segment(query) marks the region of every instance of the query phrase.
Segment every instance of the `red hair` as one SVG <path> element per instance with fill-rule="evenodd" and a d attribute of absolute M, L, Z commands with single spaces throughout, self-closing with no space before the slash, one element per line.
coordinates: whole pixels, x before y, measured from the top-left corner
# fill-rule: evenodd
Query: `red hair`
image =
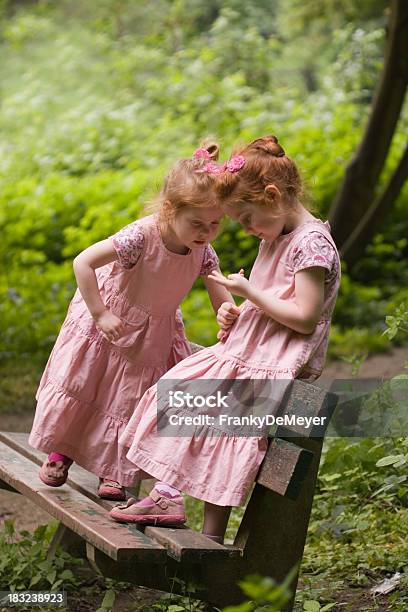
<path fill-rule="evenodd" d="M 186 207 L 207 208 L 219 206 L 219 202 L 214 188 L 216 178 L 214 174 L 196 171 L 207 162 L 203 157 L 194 157 L 177 161 L 165 178 L 162 189 L 151 205 L 147 206 L 147 212 L 158 211 L 162 222 L 168 222 L 171 216 Z M 217 160 L 219 153 L 219 146 L 213 141 L 208 139 L 200 145 L 200 149 L 207 150 L 211 160 Z"/>
<path fill-rule="evenodd" d="M 235 148 L 232 155 L 242 155 L 245 160 L 245 165 L 237 172 L 224 172 L 217 177 L 216 189 L 222 204 L 234 205 L 243 202 L 250 202 L 262 205 L 270 205 L 270 198 L 265 190 L 267 185 L 275 185 L 281 194 L 280 201 L 276 203 L 277 212 L 281 213 L 288 208 L 294 208 L 298 198 L 304 194 L 302 179 L 294 161 L 289 158 L 274 135 L 268 135 L 252 141 L 249 145 L 242 148 Z"/>

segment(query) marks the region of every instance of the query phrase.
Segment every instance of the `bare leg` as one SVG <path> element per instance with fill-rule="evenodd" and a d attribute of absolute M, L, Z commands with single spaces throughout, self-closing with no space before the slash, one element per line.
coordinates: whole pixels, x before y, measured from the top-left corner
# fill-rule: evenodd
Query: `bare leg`
<path fill-rule="evenodd" d="M 227 526 L 231 510 L 231 506 L 221 506 L 205 502 L 204 520 L 202 532 L 203 534 L 220 543 L 223 543 L 223 540 Z"/>

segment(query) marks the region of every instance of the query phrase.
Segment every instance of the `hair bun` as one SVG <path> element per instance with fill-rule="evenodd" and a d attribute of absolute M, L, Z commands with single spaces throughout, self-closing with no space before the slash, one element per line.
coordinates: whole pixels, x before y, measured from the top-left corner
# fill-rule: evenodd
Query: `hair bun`
<path fill-rule="evenodd" d="M 208 153 L 212 161 L 216 161 L 219 157 L 220 149 L 219 145 L 212 139 L 207 138 L 201 143 L 200 147 L 201 149 L 205 149 Z"/>
<path fill-rule="evenodd" d="M 276 157 L 280 157 L 285 156 L 285 151 L 278 142 L 277 136 L 271 135 L 267 135 L 252 142 L 249 147 L 266 153 L 272 155 Z"/>

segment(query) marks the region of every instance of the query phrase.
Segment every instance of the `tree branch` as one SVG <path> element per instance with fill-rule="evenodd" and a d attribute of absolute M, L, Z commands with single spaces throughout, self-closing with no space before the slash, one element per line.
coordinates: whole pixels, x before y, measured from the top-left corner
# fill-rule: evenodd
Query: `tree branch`
<path fill-rule="evenodd" d="M 391 0 L 391 9 L 389 23 L 389 36 L 385 54 L 384 66 L 380 81 L 374 98 L 371 112 L 363 138 L 346 171 L 343 182 L 332 206 L 329 217 L 335 240 L 341 247 L 372 203 L 376 186 L 386 158 L 403 104 L 408 81 L 408 0 Z"/>
<path fill-rule="evenodd" d="M 340 251 L 341 255 L 348 265 L 349 270 L 352 268 L 364 251 L 365 247 L 383 223 L 395 200 L 396 200 L 401 189 L 408 177 L 408 145 L 403 155 L 384 192 L 370 208 L 363 217 L 355 229 L 346 241 Z"/>

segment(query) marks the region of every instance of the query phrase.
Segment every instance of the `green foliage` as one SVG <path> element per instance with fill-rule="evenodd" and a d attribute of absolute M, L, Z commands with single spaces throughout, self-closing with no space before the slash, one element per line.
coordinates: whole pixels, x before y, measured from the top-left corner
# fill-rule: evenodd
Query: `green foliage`
<path fill-rule="evenodd" d="M 297 596 L 298 603 L 317 600 L 321 606 L 334 601 L 342 602 L 342 594 L 352 588 L 367 587 L 400 570 L 404 573 L 408 551 L 404 526 L 408 518 L 408 488 L 403 466 L 394 468 L 406 456 L 407 439 L 327 439 L 325 444 L 302 567 L 301 581 L 302 587 Z M 394 602 L 403 606 L 406 601 L 403 584 L 394 595 Z M 391 455 L 395 463 L 387 465 Z"/>
<path fill-rule="evenodd" d="M 43 362 L 51 349 L 74 288 L 71 261 L 78 251 L 107 236 L 139 216 L 160 185 L 167 170 L 180 156 L 188 156 L 202 138 L 212 132 L 221 141 L 223 157 L 235 141 L 246 141 L 262 133 L 275 132 L 303 172 L 317 211 L 326 216 L 346 166 L 359 140 L 383 56 L 384 34 L 384 1 L 373 0 L 363 6 L 345 0 L 339 4 L 326 0 L 311 5 L 292 0 L 288 3 L 263 1 L 242 4 L 239 0 L 175 1 L 92 0 L 76 5 L 66 0 L 29 4 L 1 3 L 0 36 L 2 95 L 0 166 L 0 262 L 0 360 L 7 361 L 21 354 Z M 395 214 L 367 250 L 352 278 L 345 273 L 332 335 L 331 354 L 337 356 L 384 348 L 384 315 L 391 315 L 397 303 L 406 299 L 407 215 L 408 189 L 400 196 Z M 257 252 L 257 242 L 229 220 L 216 242 L 224 271 L 250 270 Z M 214 343 L 217 326 L 200 282 L 182 306 L 190 339 L 202 344 Z M 405 108 L 382 179 L 384 185 L 403 149 L 407 115 Z M 307 22 L 307 45 L 293 34 Z"/>
<path fill-rule="evenodd" d="M 300 0 L 285 0 L 286 13 L 291 16 L 293 32 L 306 30 L 317 21 L 320 26 L 324 31 L 338 29 L 350 22 L 357 23 L 358 25 L 365 24 L 369 19 L 381 20 L 388 5 L 386 0 L 365 0 L 365 2 L 357 4 L 349 0 L 317 0 L 305 3 Z M 330 22 L 326 19 L 330 15 Z"/>
<path fill-rule="evenodd" d="M 15 531 L 13 520 L 5 520 L 4 530 L 0 532 L 0 589 L 13 591 L 30 590 L 71 590 L 79 585 L 72 570 L 67 568 L 67 565 L 77 565 L 83 562 L 74 559 L 66 553 L 58 551 L 53 559 L 47 559 L 47 553 L 50 542 L 56 528 L 55 523 L 38 527 L 33 533 L 23 531 L 18 535 Z"/>
<path fill-rule="evenodd" d="M 403 303 L 396 308 L 394 315 L 390 315 L 386 317 L 387 328 L 383 333 L 389 338 L 387 339 L 392 340 L 397 334 L 400 331 L 406 334 L 408 333 L 408 308 L 407 304 Z"/>
<path fill-rule="evenodd" d="M 256 575 L 250 575 L 238 583 L 244 593 L 249 599 L 238 605 L 234 606 L 229 606 L 223 609 L 223 612 L 249 612 L 256 611 L 279 612 L 286 603 L 288 603 L 292 596 L 290 585 L 297 571 L 296 567 L 291 570 L 285 580 L 279 585 L 270 577 L 263 577 Z"/>
<path fill-rule="evenodd" d="M 23 414 L 32 412 L 35 406 L 35 395 L 41 375 L 41 366 L 30 359 L 25 362 L 14 362 L 10 361 L 0 366 L 0 416 L 4 413 Z"/>
<path fill-rule="evenodd" d="M 110 612 L 113 608 L 115 602 L 116 594 L 114 590 L 110 589 L 106 591 L 102 601 L 101 606 L 95 611 L 98 612 Z"/>
<path fill-rule="evenodd" d="M 84 564 L 83 560 L 75 558 L 57 547 L 55 555 L 49 558 L 48 554 L 51 541 L 58 524 L 55 520 L 48 524 L 36 528 L 34 532 L 23 531 L 16 533 L 13 520 L 5 520 L 3 528 L 0 532 L 0 590 L 23 591 L 29 590 L 62 591 L 68 591 L 69 609 L 79 609 L 83 599 L 88 597 L 101 599 L 101 605 L 96 612 L 107 612 L 113 608 L 116 594 L 130 588 L 128 583 L 115 581 L 111 579 L 93 576 L 89 581 L 89 571 Z M 47 612 L 55 607 L 42 606 L 40 610 Z"/>
<path fill-rule="evenodd" d="M 207 610 L 208 608 L 207 604 L 203 601 L 194 598 L 194 594 L 203 589 L 201 588 L 203 587 L 192 582 L 186 582 L 183 580 L 176 577 L 171 578 L 172 584 L 172 592 L 165 595 L 157 602 L 152 605 L 151 609 L 154 610 L 164 612 L 196 612 Z M 176 583 L 182 595 L 177 595 L 173 593 L 173 589 Z"/>
<path fill-rule="evenodd" d="M 307 611 L 308 612 L 324 612 L 329 610 L 335 607 L 337 603 L 330 603 L 322 606 L 317 600 L 309 600 L 304 602 L 303 606 L 303 610 Z"/>

